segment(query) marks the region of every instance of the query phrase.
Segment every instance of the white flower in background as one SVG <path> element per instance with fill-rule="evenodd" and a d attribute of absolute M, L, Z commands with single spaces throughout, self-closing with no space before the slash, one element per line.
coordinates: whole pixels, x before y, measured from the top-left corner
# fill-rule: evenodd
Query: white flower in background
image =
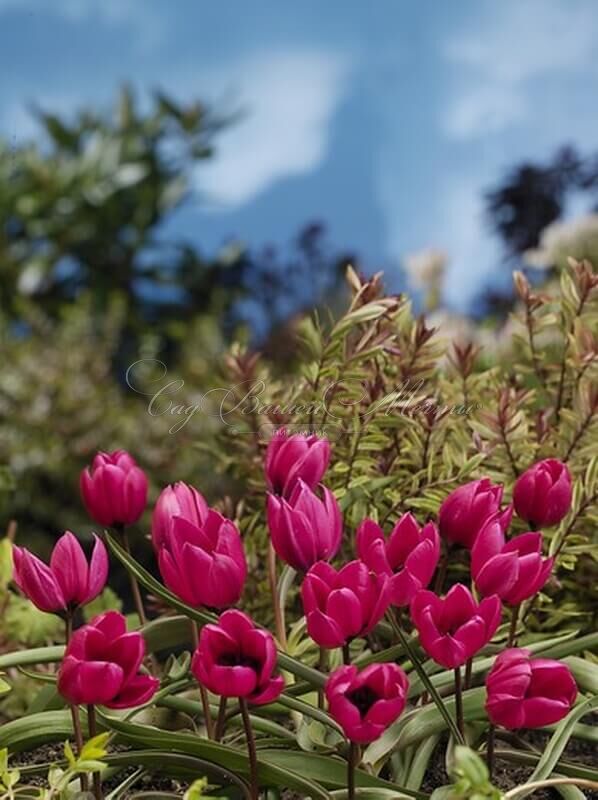
<path fill-rule="evenodd" d="M 433 248 L 430 248 L 406 255 L 403 260 L 403 265 L 408 277 L 409 284 L 414 288 L 419 289 L 437 289 L 442 281 L 445 272 L 447 261 L 446 255 L 443 251 Z"/>
<path fill-rule="evenodd" d="M 553 267 L 562 268 L 566 266 L 568 257 L 572 257 L 579 261 L 585 258 L 592 260 L 598 259 L 598 214 L 592 213 L 572 220 L 555 222 L 546 227 L 541 234 L 538 248 L 527 251 L 524 255 L 525 262 L 531 267 L 543 270 Z"/>

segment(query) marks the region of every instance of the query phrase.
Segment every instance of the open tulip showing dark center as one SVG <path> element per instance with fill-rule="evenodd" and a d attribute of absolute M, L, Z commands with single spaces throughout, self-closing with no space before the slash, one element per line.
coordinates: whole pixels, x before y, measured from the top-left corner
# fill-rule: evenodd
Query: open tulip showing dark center
<path fill-rule="evenodd" d="M 369 686 L 363 686 L 356 690 L 348 693 L 347 692 L 347 697 L 353 705 L 355 705 L 358 709 L 362 718 L 363 718 L 374 704 L 380 699 L 376 692 L 372 690 Z"/>
<path fill-rule="evenodd" d="M 256 659 L 242 653 L 227 652 L 220 655 L 216 662 L 219 666 L 230 667 L 243 666 L 251 669 L 258 673 L 260 672 L 261 666 L 260 662 Z"/>

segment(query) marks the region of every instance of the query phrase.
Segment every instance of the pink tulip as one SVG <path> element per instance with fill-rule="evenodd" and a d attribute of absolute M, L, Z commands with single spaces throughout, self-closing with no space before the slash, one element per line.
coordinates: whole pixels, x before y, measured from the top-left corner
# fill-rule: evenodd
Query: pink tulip
<path fill-rule="evenodd" d="M 493 485 L 487 477 L 479 480 L 473 481 L 459 487 L 449 494 L 442 504 L 439 511 L 439 527 L 441 536 L 451 543 L 459 544 L 471 549 L 478 533 L 488 519 L 499 511 L 503 490 L 501 485 Z M 507 509 L 504 515 L 503 523 L 506 530 L 510 521 L 512 510 Z"/>
<path fill-rule="evenodd" d="M 558 460 L 549 458 L 538 462 L 525 471 L 516 481 L 513 492 L 513 499 L 516 512 L 523 519 L 535 527 L 550 526 L 555 525 L 563 519 L 570 509 L 572 498 L 572 488 L 571 477 L 568 467 Z"/>
<path fill-rule="evenodd" d="M 66 650 L 58 676 L 58 691 L 72 704 L 99 704 L 114 708 L 127 708 L 140 705 L 151 699 L 159 685 L 159 680 L 139 672 L 145 653 L 145 642 L 140 632 L 127 633 L 125 616 L 115 611 L 108 611 L 74 632 Z"/>
<path fill-rule="evenodd" d="M 108 555 L 103 542 L 94 534 L 95 542 L 89 566 L 80 544 L 72 532 L 67 531 L 58 540 L 53 550 L 49 566 L 26 549 L 15 546 L 13 550 L 14 569 L 13 578 L 17 586 L 33 603 L 39 609 L 46 612 L 68 612 L 91 601 L 100 594 L 106 584 L 108 573 Z"/>
<path fill-rule="evenodd" d="M 325 691 L 329 706 L 329 714 L 339 723 L 348 739 L 354 742 L 365 744 L 374 741 L 400 716 L 405 707 L 409 682 L 406 673 L 396 663 L 375 663 L 360 671 L 354 666 L 344 666 L 334 671 L 327 680 Z"/>
<path fill-rule="evenodd" d="M 118 450 L 111 453 L 98 452 L 92 462 L 91 466 L 83 470 L 80 477 L 80 489 L 84 504 L 90 516 L 99 524 L 106 527 L 124 526 L 133 524 L 140 518 L 146 507 L 148 483 L 145 473 L 139 468 L 130 454 L 123 450 Z"/>
<path fill-rule="evenodd" d="M 302 480 L 298 479 L 288 500 L 271 494 L 268 496 L 267 515 L 272 544 L 278 556 L 285 562 L 297 570 L 305 572 L 317 561 L 330 559 L 337 553 L 340 546 L 342 534 L 342 517 L 338 503 L 332 492 L 321 486 L 322 500 Z"/>
<path fill-rule="evenodd" d="M 500 622 L 501 616 L 501 605 L 499 597 L 494 595 L 476 603 L 470 591 L 463 584 L 457 584 L 451 588 L 445 597 L 440 597 L 430 591 L 422 590 L 415 597 L 411 606 L 411 618 L 418 631 L 421 645 L 430 657 L 447 669 L 455 669 L 477 654 L 492 638 Z"/>
<path fill-rule="evenodd" d="M 371 519 L 364 520 L 358 529 L 356 545 L 359 558 L 366 563 L 369 568 L 375 572 L 389 576 L 389 596 L 391 604 L 398 606 L 409 605 L 417 591 L 428 586 L 437 566 L 440 550 L 440 542 L 436 526 L 431 522 L 421 528 L 411 514 L 407 513 L 402 516 L 396 524 L 387 541 L 381 527 Z"/>
<path fill-rule="evenodd" d="M 522 728 L 537 728 L 556 723 L 567 715 L 574 703 L 577 695 L 577 687 L 571 672 L 566 665 L 555 660 L 540 658 L 532 658 L 528 649 L 513 648 L 504 651 L 496 658 L 493 666 L 486 679 L 487 696 L 486 710 L 492 723 L 511 730 Z"/>
<path fill-rule="evenodd" d="M 213 509 L 209 509 L 202 525 L 195 524 L 187 519 L 176 516 L 172 518 L 169 531 L 158 552 L 158 564 L 166 586 L 186 603 L 195 607 L 223 608 L 239 601 L 247 574 L 247 565 L 241 537 L 235 524 Z"/>
<path fill-rule="evenodd" d="M 370 571 L 363 561 L 356 560 L 347 564 L 338 572 L 329 564 L 323 561 L 316 563 L 307 573 L 301 587 L 301 594 L 309 635 L 320 646 L 328 648 L 340 647 L 348 643 L 354 638 L 367 635 L 381 619 L 389 605 L 388 590 L 388 578 Z"/>
<path fill-rule="evenodd" d="M 479 534 L 472 549 L 471 571 L 478 591 L 482 596 L 497 595 L 508 605 L 515 606 L 538 593 L 549 579 L 555 559 L 542 557 L 542 534 L 538 532 L 529 532 L 517 535 L 507 543 L 499 521 L 495 519 L 489 521 Z"/>
<path fill-rule="evenodd" d="M 314 435 L 307 436 L 300 434 L 289 435 L 285 429 L 280 429 L 274 435 L 269 442 L 266 454 L 265 470 L 268 486 L 271 492 L 288 498 L 300 478 L 310 489 L 314 489 L 320 482 L 328 466 L 330 455 L 330 445 L 328 440 Z"/>
<path fill-rule="evenodd" d="M 270 703 L 277 699 L 284 687 L 284 678 L 274 675 L 277 659 L 276 647 L 272 635 L 267 631 L 256 627 L 250 617 L 238 610 L 228 610 L 221 615 L 217 624 L 207 624 L 201 630 L 199 643 L 192 660 L 192 671 L 198 682 L 214 693 L 226 697 L 245 698 L 254 705 Z"/>
<path fill-rule="evenodd" d="M 208 504 L 200 492 L 193 487 L 183 482 L 178 482 L 166 487 L 160 494 L 155 505 L 152 518 L 152 539 L 156 552 L 165 543 L 174 517 L 182 517 L 200 528 L 205 522 L 209 509 Z"/>

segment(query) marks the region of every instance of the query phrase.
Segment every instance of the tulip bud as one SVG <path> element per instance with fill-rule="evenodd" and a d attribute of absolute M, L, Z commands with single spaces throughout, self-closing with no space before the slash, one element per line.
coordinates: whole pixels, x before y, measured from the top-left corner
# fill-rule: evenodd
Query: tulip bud
<path fill-rule="evenodd" d="M 511 606 L 516 606 L 538 593 L 548 581 L 555 559 L 542 557 L 542 534 L 538 532 L 529 532 L 515 536 L 507 543 L 498 519 L 491 519 L 479 534 L 472 549 L 471 571 L 480 596 L 498 595 L 503 602 Z"/>
<path fill-rule="evenodd" d="M 356 543 L 358 556 L 374 572 L 389 576 L 389 593 L 390 603 L 397 606 L 407 606 L 419 590 L 427 587 L 437 566 L 440 550 L 439 536 L 435 525 L 429 522 L 422 529 L 411 514 L 407 512 L 398 521 L 387 541 L 380 526 L 371 519 L 364 520 L 358 529 Z"/>
<path fill-rule="evenodd" d="M 403 712 L 406 702 L 409 683 L 407 676 L 400 666 L 394 663 L 375 663 L 360 671 L 354 666 L 344 666 L 334 671 L 327 680 L 325 691 L 329 707 L 329 713 L 343 729 L 346 736 L 353 742 L 365 744 L 376 740 Z"/>
<path fill-rule="evenodd" d="M 328 466 L 330 455 L 330 445 L 328 440 L 320 438 L 316 435 L 306 436 L 301 434 L 289 435 L 285 429 L 280 429 L 270 440 L 266 453 L 265 470 L 268 486 L 271 492 L 288 498 L 300 479 L 311 489 L 314 489 L 320 482 Z"/>
<path fill-rule="evenodd" d="M 55 546 L 48 566 L 25 548 L 13 547 L 14 570 L 13 575 L 14 582 L 36 607 L 45 612 L 67 612 L 90 602 L 101 593 L 106 583 L 108 572 L 108 556 L 104 543 L 94 534 L 94 546 L 89 566 L 80 544 L 72 532 L 67 531 L 60 537 Z"/>
<path fill-rule="evenodd" d="M 95 618 L 91 623 L 80 628 L 74 633 L 67 647 L 58 676 L 57 689 L 70 704 L 98 704 L 117 709 L 138 706 L 150 700 L 160 684 L 157 679 L 139 672 L 145 653 L 145 640 L 140 632 L 127 633 L 125 617 L 117 611 L 110 611 Z"/>
<path fill-rule="evenodd" d="M 344 646 L 354 638 L 367 635 L 381 619 L 388 606 L 388 578 L 384 575 L 377 575 L 369 570 L 364 562 L 356 560 L 347 564 L 338 572 L 329 564 L 323 561 L 316 563 L 307 573 L 301 587 L 301 594 L 308 632 L 312 639 L 322 647 L 331 648 Z"/>
<path fill-rule="evenodd" d="M 556 660 L 541 658 L 532 658 L 530 650 L 515 648 L 503 651 L 496 659 L 486 679 L 487 698 L 486 703 L 486 710 L 492 723 L 511 730 L 523 728 L 537 728 L 556 723 L 566 716 L 573 705 L 577 695 L 577 688 L 571 672 L 566 665 Z"/>
<path fill-rule="evenodd" d="M 306 571 L 319 560 L 328 560 L 336 554 L 340 546 L 342 533 L 342 520 L 340 508 L 332 492 L 322 486 L 322 500 L 299 478 L 288 500 L 271 494 L 267 498 L 267 516 L 272 544 L 277 554 L 283 561 L 299 571 Z"/>
<path fill-rule="evenodd" d="M 439 511 L 439 527 L 441 536 L 451 543 L 460 544 L 471 549 L 478 533 L 488 519 L 499 511 L 503 490 L 501 485 L 493 485 L 487 477 L 479 480 L 473 481 L 459 487 L 449 494 L 442 504 Z M 507 509 L 503 520 L 504 528 L 508 527 L 512 511 Z"/>
<path fill-rule="evenodd" d="M 463 584 L 455 584 L 443 598 L 430 591 L 422 590 L 415 597 L 411 606 L 411 618 L 418 631 L 421 645 L 430 657 L 447 669 L 457 669 L 478 653 L 492 638 L 500 622 L 501 614 L 501 605 L 499 597 L 494 595 L 476 603 L 470 591 Z"/>
<path fill-rule="evenodd" d="M 565 517 L 571 507 L 572 495 L 571 476 L 567 466 L 563 463 L 556 459 L 546 459 L 533 465 L 518 478 L 515 484 L 513 492 L 513 500 L 516 512 L 520 518 L 525 520 L 534 527 L 539 527 L 555 525 Z"/>
<path fill-rule="evenodd" d="M 152 518 L 152 539 L 154 547 L 158 552 L 167 538 L 174 517 L 182 517 L 200 528 L 205 521 L 209 510 L 208 504 L 201 493 L 193 487 L 183 482 L 178 482 L 166 487 L 160 494 L 156 502 Z"/>
<path fill-rule="evenodd" d="M 198 682 L 210 691 L 222 696 L 244 698 L 255 706 L 270 703 L 278 698 L 284 687 L 284 678 L 274 675 L 277 657 L 274 639 L 268 631 L 257 628 L 250 617 L 237 610 L 228 610 L 221 615 L 217 624 L 207 624 L 201 630 L 199 643 L 192 660 L 192 671 Z"/>
<path fill-rule="evenodd" d="M 223 608 L 239 601 L 247 574 L 247 566 L 241 537 L 235 524 L 210 508 L 202 524 L 198 525 L 182 517 L 173 517 L 168 531 L 158 552 L 159 569 L 167 587 L 187 604 L 197 607 Z"/>
<path fill-rule="evenodd" d="M 90 466 L 82 471 L 80 478 L 80 487 L 82 498 L 88 513 L 99 524 L 106 527 L 113 527 L 131 525 L 139 519 L 145 509 L 147 498 L 148 482 L 145 474 L 138 466 L 130 454 L 123 450 L 118 450 L 111 453 L 97 453 Z"/>

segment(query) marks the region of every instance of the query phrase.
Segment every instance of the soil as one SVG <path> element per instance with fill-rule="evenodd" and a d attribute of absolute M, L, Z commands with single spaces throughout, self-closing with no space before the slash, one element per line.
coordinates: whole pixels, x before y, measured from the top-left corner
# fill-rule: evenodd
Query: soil
<path fill-rule="evenodd" d="M 502 790 L 507 791 L 525 782 L 533 772 L 533 767 L 515 765 L 511 762 L 498 758 L 495 762 L 493 777 L 493 783 Z M 441 740 L 438 745 L 430 762 L 430 767 L 422 785 L 421 790 L 426 793 L 430 793 L 439 786 L 447 785 L 450 781 L 445 768 L 445 760 L 446 740 Z M 578 740 L 571 740 L 564 752 L 564 760 L 574 763 L 578 763 L 594 767 L 598 766 L 598 753 L 595 745 L 590 742 Z M 520 737 L 541 753 L 550 738 L 549 734 L 538 731 L 529 731 Z M 529 796 L 535 800 L 560 800 L 560 794 L 554 789 L 541 789 Z M 587 800 L 598 800 L 598 791 L 585 789 L 584 793 Z M 497 742 L 497 748 L 502 743 Z"/>
<path fill-rule="evenodd" d="M 508 761 L 497 759 L 495 764 L 494 777 L 494 784 L 506 791 L 526 781 L 532 772 L 532 767 L 514 765 Z M 63 744 L 43 745 L 35 750 L 13 755 L 10 762 L 11 766 L 27 766 L 61 761 L 63 757 Z M 431 760 L 429 769 L 421 788 L 421 792 L 430 793 L 436 788 L 450 782 L 445 769 L 444 757 L 447 741 L 440 740 Z M 130 798 L 140 791 L 170 792 L 182 797 L 187 787 L 186 784 L 156 775 L 148 775 L 140 781 L 126 798 Z M 576 740 L 569 743 L 564 755 L 567 761 L 579 763 L 594 767 L 598 765 L 598 755 L 595 745 L 589 742 Z M 524 739 L 539 751 L 543 750 L 550 736 L 541 732 L 528 732 Z M 536 791 L 531 797 L 535 800 L 559 800 L 560 796 L 553 788 Z M 134 769 L 130 768 L 119 772 L 118 776 L 105 782 L 104 787 L 106 791 L 113 789 Z M 28 777 L 24 782 L 38 786 L 44 785 L 44 775 Z M 304 800 L 301 796 L 293 792 L 284 792 L 281 800 Z M 587 800 L 598 800 L 598 791 L 583 790 Z M 116 749 L 125 750 L 124 746 Z"/>

